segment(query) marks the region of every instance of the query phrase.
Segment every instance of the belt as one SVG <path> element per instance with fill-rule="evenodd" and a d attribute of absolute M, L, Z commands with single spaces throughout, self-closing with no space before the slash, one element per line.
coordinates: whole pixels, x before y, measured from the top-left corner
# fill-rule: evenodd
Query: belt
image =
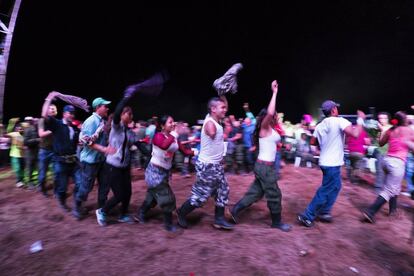
<path fill-rule="evenodd" d="M 61 162 L 68 163 L 74 163 L 78 161 L 76 154 L 72 155 L 61 155 L 57 157 L 59 157 Z"/>
<path fill-rule="evenodd" d="M 274 160 L 273 162 L 271 161 L 265 161 L 258 159 L 257 158 L 256 162 L 262 164 L 270 166 L 274 166 Z"/>

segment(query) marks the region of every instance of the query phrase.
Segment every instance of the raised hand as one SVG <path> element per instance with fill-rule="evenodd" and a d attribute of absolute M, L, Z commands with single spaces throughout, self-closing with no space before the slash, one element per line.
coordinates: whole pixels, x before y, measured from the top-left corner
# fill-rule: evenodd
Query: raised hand
<path fill-rule="evenodd" d="M 277 80 L 274 80 L 271 85 L 271 86 L 273 93 L 277 93 L 278 91 L 278 85 Z"/>
<path fill-rule="evenodd" d="M 361 118 L 365 120 L 366 118 L 366 116 L 364 112 L 360 110 L 357 110 L 357 114 L 358 118 Z"/>

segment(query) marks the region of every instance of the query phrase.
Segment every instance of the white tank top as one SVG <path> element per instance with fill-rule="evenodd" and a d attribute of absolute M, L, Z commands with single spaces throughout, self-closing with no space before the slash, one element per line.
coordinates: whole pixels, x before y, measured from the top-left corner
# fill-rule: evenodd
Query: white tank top
<path fill-rule="evenodd" d="M 263 161 L 274 162 L 275 160 L 276 153 L 277 149 L 277 144 L 280 140 L 281 138 L 279 134 L 273 129 L 272 128 L 272 132 L 269 136 L 261 138 L 259 136 L 259 152 L 258 159 Z"/>
<path fill-rule="evenodd" d="M 204 121 L 203 126 L 201 132 L 201 144 L 200 153 L 198 158 L 201 162 L 206 163 L 211 163 L 216 164 L 220 163 L 223 158 L 224 150 L 223 127 L 219 124 L 209 115 L 207 115 Z M 216 134 L 214 139 L 211 139 L 205 132 L 205 125 L 208 121 L 212 121 L 216 128 Z"/>
<path fill-rule="evenodd" d="M 178 144 L 176 138 L 172 144 L 171 144 L 167 150 L 164 150 L 153 144 L 152 147 L 152 156 L 150 162 L 167 170 L 169 170 L 172 166 L 172 162 L 174 154 L 178 149 Z"/>

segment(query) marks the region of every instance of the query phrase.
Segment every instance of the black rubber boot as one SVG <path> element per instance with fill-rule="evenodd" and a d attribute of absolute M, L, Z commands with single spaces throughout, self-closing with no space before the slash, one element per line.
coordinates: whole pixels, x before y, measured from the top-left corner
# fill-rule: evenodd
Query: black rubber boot
<path fill-rule="evenodd" d="M 291 229 L 292 228 L 291 225 L 287 224 L 281 222 L 281 214 L 279 213 L 277 214 L 272 214 L 271 216 L 272 220 L 272 224 L 271 226 L 272 228 L 276 228 L 284 232 L 289 232 Z"/>
<path fill-rule="evenodd" d="M 238 214 L 243 210 L 248 207 L 244 205 L 243 205 L 240 200 L 239 203 L 238 201 L 234 207 L 233 205 L 233 207 L 230 213 L 231 213 L 231 217 L 234 223 L 236 224 L 238 223 L 237 218 Z"/>
<path fill-rule="evenodd" d="M 153 206 L 157 206 L 155 201 L 155 205 L 154 205 L 152 201 L 149 205 L 145 200 L 139 209 L 137 213 L 134 217 L 134 220 L 142 224 L 143 224 L 146 222 L 145 219 L 145 215 Z"/>
<path fill-rule="evenodd" d="M 59 206 L 66 212 L 70 212 L 71 210 L 66 204 L 66 197 L 64 196 L 59 196 L 58 198 Z"/>
<path fill-rule="evenodd" d="M 215 209 L 215 221 L 213 225 L 215 228 L 219 229 L 232 230 L 234 227 L 234 225 L 229 223 L 225 220 L 224 213 L 225 208 L 223 207 L 216 206 Z"/>
<path fill-rule="evenodd" d="M 165 213 L 164 214 L 164 223 L 165 229 L 169 232 L 173 232 L 173 233 L 177 232 L 177 230 L 176 226 L 173 225 L 172 218 L 172 212 L 167 212 Z"/>
<path fill-rule="evenodd" d="M 186 216 L 195 209 L 196 209 L 196 207 L 191 205 L 189 198 L 177 211 L 178 219 L 178 225 L 183 228 L 187 228 L 188 226 L 186 219 Z"/>
<path fill-rule="evenodd" d="M 389 201 L 389 216 L 391 216 L 396 215 L 397 207 L 397 196 L 392 197 Z"/>
<path fill-rule="evenodd" d="M 368 209 L 363 211 L 363 214 L 366 220 L 371 223 L 375 223 L 374 215 L 375 217 L 375 215 L 386 202 L 386 201 L 383 197 L 379 196 L 378 196 L 376 200 Z"/>

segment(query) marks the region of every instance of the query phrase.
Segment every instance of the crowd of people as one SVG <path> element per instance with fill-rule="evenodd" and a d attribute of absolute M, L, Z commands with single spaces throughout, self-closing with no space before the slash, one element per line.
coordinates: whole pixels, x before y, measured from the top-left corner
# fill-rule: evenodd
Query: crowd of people
<path fill-rule="evenodd" d="M 282 193 L 277 184 L 281 176 L 281 169 L 283 162 L 292 162 L 296 166 L 319 167 L 323 174 L 322 184 L 305 210 L 297 216 L 298 223 L 311 228 L 317 219 L 323 222 L 333 222 L 331 210 L 341 189 L 341 166 L 347 164 L 348 177 L 352 183 L 358 183 L 367 155 L 376 159 L 376 175 L 375 188 L 378 194 L 374 203 L 362 213 L 365 220 L 373 224 L 375 213 L 388 201 L 390 213 L 394 215 L 404 176 L 407 183 L 407 191 L 414 200 L 413 176 L 414 172 L 414 117 L 401 111 L 392 116 L 385 112 L 378 113 L 376 118 L 368 120 L 362 111 L 358 111 L 354 123 L 339 115 L 339 105 L 330 99 L 321 104 L 323 115 L 316 123 L 310 114 L 304 114 L 300 123 L 296 125 L 284 120 L 284 114 L 276 112 L 278 84 L 275 80 L 271 85 L 272 94 L 268 107 L 260 111 L 255 117 L 248 102 L 243 105 L 245 116 L 239 119 L 232 115 L 226 115 L 228 109 L 227 94 L 237 92 L 236 76 L 242 65 L 236 64 L 222 77 L 216 80 L 213 85 L 219 95 L 208 102 L 208 112 L 201 125 L 190 126 L 184 121 L 175 122 L 171 115 L 155 116 L 147 121 L 133 121 L 133 110 L 127 103 L 141 89 L 150 89 L 157 78 L 127 88 L 111 114 L 111 102 L 100 97 L 92 102 L 93 113 L 83 122 L 75 120 L 75 106 L 85 110 L 85 101 L 78 97 L 52 92 L 48 95 L 42 108 L 41 118 L 26 117 L 22 123 L 16 118 L 11 119 L 6 128 L 2 126 L 0 142 L 0 166 L 11 164 L 16 177 L 16 187 L 35 189 L 49 198 L 47 180 L 52 178 L 54 195 L 63 210 L 71 213 L 78 220 L 84 218 L 87 212 L 84 205 L 96 182 L 98 189 L 96 216 L 99 225 L 105 226 L 108 220 L 107 216 L 114 207 L 120 204 L 119 222 L 146 222 L 146 212 L 157 205 L 163 212 L 165 230 L 176 233 L 177 229 L 173 221 L 173 211 L 177 212 L 179 227 L 188 228 L 186 216 L 195 209 L 203 206 L 210 196 L 215 198 L 215 215 L 214 228 L 229 230 L 233 229 L 242 211 L 262 198 L 266 198 L 272 221 L 271 226 L 285 232 L 290 231 L 291 225 L 282 222 Z M 227 221 L 224 214 L 230 191 L 225 174 L 244 175 L 254 173 L 255 178 L 247 192 L 230 210 L 232 222 Z M 172 170 L 178 170 L 185 178 L 195 171 L 196 180 L 186 201 L 177 210 L 175 196 L 169 182 Z M 147 187 L 145 200 L 131 217 L 129 208 L 132 192 L 131 175 L 132 169 L 144 170 Z M 70 179 L 74 184 L 72 209 L 67 204 L 67 191 Z M 63 107 L 61 119 L 53 102 L 59 99 L 69 103 Z M 110 190 L 114 195 L 108 199 Z"/>

